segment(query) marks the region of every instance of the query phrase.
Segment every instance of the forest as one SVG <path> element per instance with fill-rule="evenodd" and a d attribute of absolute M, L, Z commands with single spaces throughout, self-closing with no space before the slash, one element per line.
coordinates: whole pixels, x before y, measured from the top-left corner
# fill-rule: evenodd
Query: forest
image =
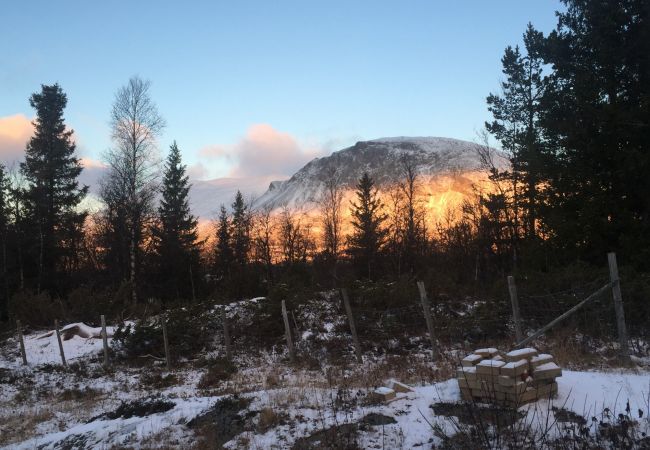
<path fill-rule="evenodd" d="M 606 253 L 616 251 L 621 265 L 625 303 L 633 335 L 648 335 L 650 282 L 650 6 L 645 0 L 607 1 L 567 0 L 553 31 L 545 35 L 530 24 L 523 29 L 523 45 L 507 46 L 502 54 L 502 73 L 484 74 L 500 81 L 493 93 L 486 93 L 486 106 L 492 116 L 481 136 L 487 183 L 476 187 L 475 195 L 447 217 L 433 221 L 424 214 L 417 168 L 406 159 L 390 206 L 370 173 L 363 174 L 354 188 L 355 200 L 350 204 L 343 202 L 343 189 L 333 172 L 318 205 L 318 223 L 306 223 L 295 210 L 259 210 L 239 192 L 229 205 L 213 205 L 218 213 L 208 235 L 201 235 L 187 199 L 191 186 L 182 157 L 182 143 L 171 143 L 163 161 L 159 161 L 159 137 L 166 123 L 150 92 L 150 82 L 135 76 L 116 92 L 112 109 L 107 114 L 113 144 L 103 157 L 108 170 L 101 182 L 102 209 L 90 214 L 80 207 L 89 189 L 78 182 L 82 168 L 73 133 L 64 120 L 67 97 L 62 85 L 43 85 L 28 100 L 35 113 L 33 136 L 26 142 L 24 159 L 15 170 L 0 166 L 0 230 L 1 260 L 0 319 L 8 330 L 16 318 L 32 326 L 50 325 L 53 317 L 96 323 L 100 312 L 114 319 L 140 317 L 169 307 L 263 296 L 279 299 L 300 291 L 364 285 L 382 286 L 392 293 L 423 278 L 434 288 L 434 295 L 458 297 L 481 294 L 497 302 L 507 298 L 506 275 L 525 280 L 531 292 L 544 293 L 568 288 L 606 273 Z M 494 147 L 507 154 L 510 164 L 506 169 L 495 165 L 491 155 Z"/>

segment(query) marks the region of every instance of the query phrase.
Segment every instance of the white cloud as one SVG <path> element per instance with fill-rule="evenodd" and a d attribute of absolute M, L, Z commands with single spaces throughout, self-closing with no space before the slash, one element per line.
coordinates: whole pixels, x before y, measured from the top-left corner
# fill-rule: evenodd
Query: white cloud
<path fill-rule="evenodd" d="M 323 154 L 322 149 L 304 145 L 288 133 L 279 131 L 267 124 L 255 124 L 248 129 L 245 135 L 236 143 L 232 145 L 214 145 L 203 148 L 198 154 L 206 160 L 217 161 L 230 167 L 227 175 L 231 177 L 250 177 L 265 176 L 286 177 L 291 175 L 309 161 Z"/>
<path fill-rule="evenodd" d="M 22 159 L 23 157 L 26 145 L 33 132 L 33 126 L 30 119 L 20 113 L 12 116 L 0 117 L 0 161 L 6 164 L 10 164 Z"/>

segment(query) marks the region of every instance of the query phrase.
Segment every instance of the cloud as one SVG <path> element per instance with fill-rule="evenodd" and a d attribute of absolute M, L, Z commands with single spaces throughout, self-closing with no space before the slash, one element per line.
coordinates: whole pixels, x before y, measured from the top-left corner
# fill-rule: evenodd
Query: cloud
<path fill-rule="evenodd" d="M 230 167 L 228 177 L 248 177 L 265 176 L 288 177 L 312 159 L 323 154 L 320 148 L 307 146 L 299 142 L 290 134 L 276 130 L 269 124 L 255 124 L 248 129 L 244 137 L 233 145 L 214 145 L 203 148 L 199 153 L 201 157 L 211 160 L 215 160 Z"/>
<path fill-rule="evenodd" d="M 198 162 L 191 165 L 187 168 L 187 174 L 191 180 L 202 180 L 206 178 L 209 174 L 208 170 L 202 162 Z"/>
<path fill-rule="evenodd" d="M 26 145 L 33 132 L 33 126 L 30 120 L 25 116 L 21 114 L 11 115 L 13 116 L 0 117 L 0 159 L 3 163 L 8 164 L 22 159 Z"/>

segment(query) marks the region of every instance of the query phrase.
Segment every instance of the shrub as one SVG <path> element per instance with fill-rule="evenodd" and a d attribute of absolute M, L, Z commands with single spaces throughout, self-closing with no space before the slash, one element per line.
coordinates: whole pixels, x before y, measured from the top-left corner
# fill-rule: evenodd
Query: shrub
<path fill-rule="evenodd" d="M 208 361 L 208 367 L 206 373 L 204 373 L 197 386 L 202 389 L 205 389 L 217 386 L 222 382 L 229 379 L 232 375 L 236 373 L 238 369 L 232 362 L 226 358 L 215 358 Z"/>
<path fill-rule="evenodd" d="M 164 344 L 162 326 L 162 321 L 166 320 L 170 351 L 172 358 L 177 359 L 181 356 L 187 358 L 193 357 L 205 350 L 210 343 L 210 336 L 214 335 L 215 320 L 209 312 L 199 305 L 189 308 L 180 308 L 169 311 L 164 315 L 147 320 L 143 320 L 133 324 L 121 324 L 115 331 L 113 338 L 113 345 L 118 352 L 122 352 L 127 358 L 134 358 L 139 356 L 150 355 L 157 357 L 164 357 Z"/>

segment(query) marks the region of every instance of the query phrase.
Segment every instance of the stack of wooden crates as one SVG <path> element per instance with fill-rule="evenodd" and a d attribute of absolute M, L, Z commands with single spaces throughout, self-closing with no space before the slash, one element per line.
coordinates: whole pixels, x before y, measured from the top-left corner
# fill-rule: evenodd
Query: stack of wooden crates
<path fill-rule="evenodd" d="M 503 354 L 495 348 L 486 348 L 477 350 L 463 359 L 457 373 L 457 377 L 462 399 L 467 401 L 495 403 L 511 407 L 516 407 L 545 398 L 547 399 L 557 394 L 558 385 L 555 379 L 563 374 L 561 369 L 554 361 L 550 354 L 539 354 L 537 350 L 533 348 L 519 349 Z"/>

